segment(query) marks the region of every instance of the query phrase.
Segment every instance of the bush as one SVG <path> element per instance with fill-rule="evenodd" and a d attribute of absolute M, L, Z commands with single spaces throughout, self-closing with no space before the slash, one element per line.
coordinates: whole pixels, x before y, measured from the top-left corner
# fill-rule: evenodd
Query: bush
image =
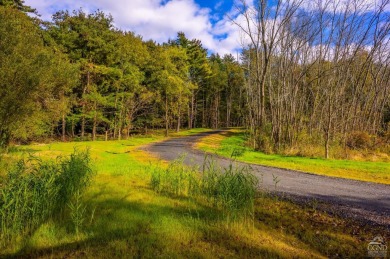
<path fill-rule="evenodd" d="M 75 195 L 83 191 L 90 182 L 92 174 L 90 163 L 90 157 L 88 152 L 79 152 L 75 151 L 68 159 L 59 158 L 55 161 L 42 161 L 37 159 L 21 160 L 17 164 L 7 175 L 0 187 L 0 235 L 1 245 L 5 245 L 16 238 L 22 239 L 30 235 L 43 223 L 50 219 L 63 213 L 65 209 L 75 197 Z"/>
<path fill-rule="evenodd" d="M 263 135 L 262 135 L 258 137 L 258 149 L 266 154 L 272 154 L 274 153 L 273 146 L 272 142 L 270 137 Z"/>
<path fill-rule="evenodd" d="M 255 136 L 257 145 L 256 149 L 263 152 L 267 154 L 271 154 L 274 153 L 274 145 L 272 139 L 272 125 L 268 123 L 261 128 L 257 134 L 257 136 Z"/>
<path fill-rule="evenodd" d="M 348 137 L 346 143 L 349 148 L 354 149 L 366 149 L 370 147 L 371 147 L 372 143 L 370 135 L 366 132 L 356 131 L 357 132 L 352 132 Z"/>

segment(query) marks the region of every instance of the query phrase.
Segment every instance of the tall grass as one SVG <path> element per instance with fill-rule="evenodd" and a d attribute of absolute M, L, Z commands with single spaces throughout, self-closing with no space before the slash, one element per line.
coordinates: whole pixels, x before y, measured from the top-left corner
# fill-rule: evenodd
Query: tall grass
<path fill-rule="evenodd" d="M 172 162 L 165 170 L 158 166 L 152 170 L 151 181 L 151 186 L 156 192 L 178 196 L 184 196 L 201 201 L 206 201 L 209 206 L 220 211 L 223 217 L 228 223 L 253 223 L 254 219 L 254 206 L 258 185 L 258 179 L 250 171 L 249 167 L 239 167 L 232 164 L 226 168 L 219 167 L 213 159 L 206 157 L 200 173 L 196 169 L 187 167 L 183 163 L 183 158 Z"/>
<path fill-rule="evenodd" d="M 0 185 L 0 247 L 16 239 L 23 239 L 33 233 L 41 224 L 54 217 L 63 217 L 64 211 L 72 200 L 87 187 L 91 179 L 92 173 L 89 152 L 80 152 L 76 151 L 68 158 L 57 158 L 57 160 L 47 161 L 42 161 L 36 158 L 25 160 L 20 160 L 8 173 L 2 181 Z"/>

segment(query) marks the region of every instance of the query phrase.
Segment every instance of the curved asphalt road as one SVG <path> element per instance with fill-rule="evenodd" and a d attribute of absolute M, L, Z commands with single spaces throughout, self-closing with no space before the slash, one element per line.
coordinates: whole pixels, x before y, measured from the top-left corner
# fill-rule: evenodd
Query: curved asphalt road
<path fill-rule="evenodd" d="M 390 227 L 390 185 L 385 185 L 330 177 L 315 175 L 295 171 L 250 164 L 254 174 L 259 178 L 261 183 L 259 188 L 270 190 L 275 190 L 273 177 L 277 177 L 280 181 L 277 185 L 276 193 L 300 201 L 315 200 L 332 206 L 331 211 L 336 213 L 341 212 L 341 214 L 354 217 L 358 219 Z M 170 161 L 175 159 L 182 154 L 187 154 L 185 163 L 189 165 L 202 165 L 206 153 L 191 148 L 199 139 L 208 135 L 220 132 L 221 131 L 213 131 L 185 137 L 174 138 L 144 147 L 143 149 L 161 158 L 161 159 Z M 220 166 L 225 167 L 232 162 L 228 159 L 219 157 L 215 157 Z M 236 163 L 243 166 L 246 163 Z"/>

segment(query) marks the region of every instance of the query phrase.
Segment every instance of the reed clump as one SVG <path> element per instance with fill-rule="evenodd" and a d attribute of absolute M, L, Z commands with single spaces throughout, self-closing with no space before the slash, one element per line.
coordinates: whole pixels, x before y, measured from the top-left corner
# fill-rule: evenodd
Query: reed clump
<path fill-rule="evenodd" d="M 0 182 L 0 246 L 4 246 L 16 239 L 21 240 L 29 236 L 43 223 L 51 219 L 57 218 L 63 220 L 65 216 L 65 212 L 71 203 L 89 184 L 93 175 L 93 171 L 91 168 L 90 156 L 88 151 L 75 151 L 70 157 L 47 161 L 43 161 L 37 158 L 31 158 L 27 160 L 20 160 L 6 175 Z"/>
<path fill-rule="evenodd" d="M 156 192 L 164 194 L 189 197 L 189 198 L 207 203 L 209 207 L 215 209 L 220 212 L 227 223 L 253 223 L 254 217 L 254 206 L 259 182 L 257 177 L 252 174 L 249 167 L 238 166 L 234 166 L 232 162 L 228 168 L 223 168 L 217 165 L 214 159 L 206 157 L 201 171 L 185 166 L 182 158 L 173 162 L 166 168 L 157 167 L 152 170 L 151 181 L 151 186 Z"/>

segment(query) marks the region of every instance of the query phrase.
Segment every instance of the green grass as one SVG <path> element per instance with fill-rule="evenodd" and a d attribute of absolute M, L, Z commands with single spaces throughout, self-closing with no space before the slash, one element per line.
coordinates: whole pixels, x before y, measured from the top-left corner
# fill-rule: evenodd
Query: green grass
<path fill-rule="evenodd" d="M 379 183 L 390 184 L 390 162 L 374 162 L 343 160 L 339 160 L 291 156 L 286 156 L 274 154 L 271 155 L 256 151 L 245 146 L 246 139 L 243 131 L 236 131 L 214 135 L 203 138 L 196 146 L 205 151 L 215 153 L 221 156 L 230 157 L 233 152 L 238 153 L 236 159 L 240 161 L 263 165 L 296 170 L 322 175 Z"/>
<path fill-rule="evenodd" d="M 302 207 L 263 193 L 255 199 L 254 218 L 253 228 L 242 225 L 227 225 L 225 219 L 221 217 L 221 208 L 211 206 L 207 203 L 181 195 L 167 195 L 155 192 L 150 184 L 151 174 L 150 165 L 168 168 L 165 163 L 158 164 L 157 160 L 144 152 L 135 150 L 139 146 L 164 139 L 157 135 L 153 137 L 135 137 L 129 140 L 100 142 L 55 143 L 43 145 L 20 146 L 11 153 L 3 156 L 7 161 L 23 156 L 24 151 L 46 159 L 54 158 L 59 155 L 69 155 L 75 147 L 90 149 L 90 153 L 97 175 L 81 201 L 85 209 L 78 235 L 74 232 L 72 220 L 60 224 L 54 221 L 48 221 L 40 225 L 28 240 L 22 243 L 17 242 L 12 246 L 0 251 L 0 257 L 8 256 L 52 258 L 131 258 L 136 257 L 157 258 L 180 258 L 184 257 L 219 258 L 223 257 L 244 258 L 320 258 L 334 256 L 357 258 L 365 256 L 367 244 L 375 235 L 385 233 L 383 229 L 376 227 L 363 227 L 345 220 L 338 219 L 319 212 L 310 207 Z"/>
<path fill-rule="evenodd" d="M 252 174 L 249 167 L 236 167 L 232 164 L 227 168 L 224 169 L 217 166 L 216 162 L 208 156 L 201 167 L 203 172 L 199 172 L 196 168 L 189 168 L 183 164 L 185 156 L 177 160 L 172 162 L 165 168 L 158 167 L 152 168 L 151 187 L 158 193 L 173 195 L 180 197 L 187 197 L 192 200 L 205 204 L 215 211 L 220 211 L 220 217 L 226 220 L 226 225 L 235 224 L 243 224 L 249 226 L 254 224 L 254 204 L 259 182 L 258 178 Z"/>

